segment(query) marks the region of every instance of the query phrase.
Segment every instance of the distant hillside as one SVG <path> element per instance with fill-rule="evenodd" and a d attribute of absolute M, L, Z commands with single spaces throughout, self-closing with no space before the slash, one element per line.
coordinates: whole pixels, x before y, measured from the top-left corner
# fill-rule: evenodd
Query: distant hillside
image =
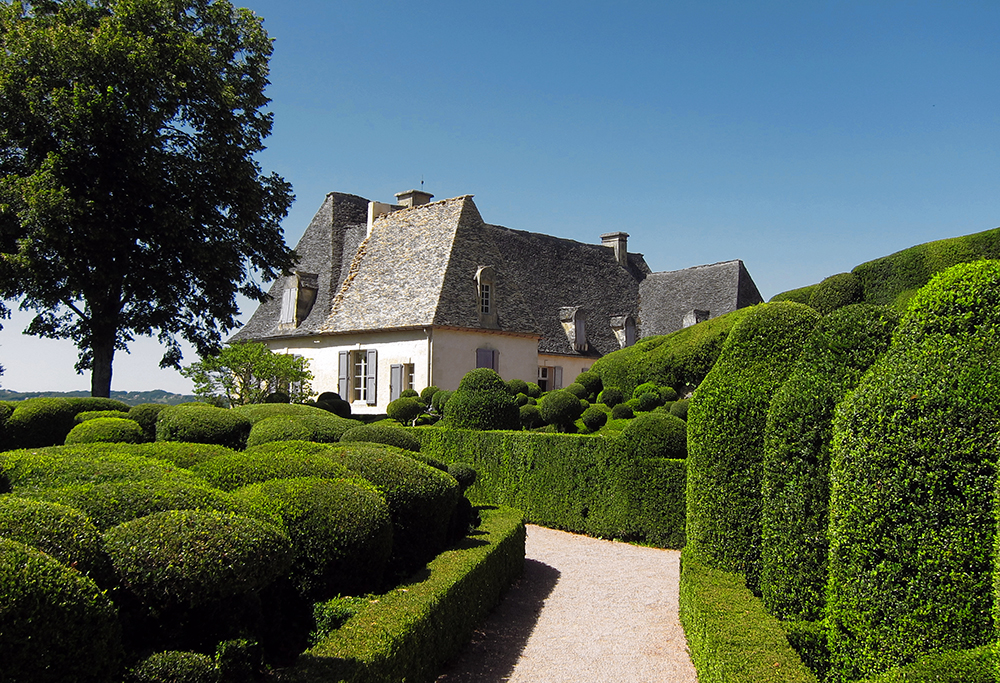
<path fill-rule="evenodd" d="M 172 393 L 162 390 L 140 392 L 111 391 L 111 398 L 119 400 L 129 405 L 138 405 L 144 403 L 159 403 L 169 405 L 175 405 L 180 403 L 201 400 L 193 395 L 184 395 Z M 90 393 L 86 391 L 64 392 L 17 392 L 4 389 L 0 389 L 0 400 L 7 401 L 21 401 L 29 398 L 44 397 L 60 397 L 64 398 L 77 397 L 89 397 Z"/>

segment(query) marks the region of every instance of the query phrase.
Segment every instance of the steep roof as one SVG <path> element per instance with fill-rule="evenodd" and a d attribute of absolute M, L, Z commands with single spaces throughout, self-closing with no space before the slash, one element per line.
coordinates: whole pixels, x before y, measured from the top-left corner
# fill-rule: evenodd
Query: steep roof
<path fill-rule="evenodd" d="M 642 337 L 665 334 L 678 330 L 685 326 L 684 316 L 694 310 L 706 311 L 709 317 L 715 317 L 743 307 L 763 302 L 759 292 L 741 260 L 733 260 L 673 271 L 652 273 L 639 285 L 639 305 Z"/>

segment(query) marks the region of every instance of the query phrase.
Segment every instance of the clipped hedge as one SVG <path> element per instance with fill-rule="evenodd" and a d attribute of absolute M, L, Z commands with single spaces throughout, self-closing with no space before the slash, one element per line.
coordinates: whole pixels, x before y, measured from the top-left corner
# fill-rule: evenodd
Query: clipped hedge
<path fill-rule="evenodd" d="M 308 440 L 320 443 L 331 443 L 339 441 L 343 433 L 349 429 L 360 424 L 357 420 L 348 419 L 319 407 L 300 404 L 251 404 L 232 408 L 234 413 L 247 418 L 255 425 L 264 419 L 276 417 L 286 417 L 293 418 L 311 430 L 311 435 Z"/>
<path fill-rule="evenodd" d="M 273 480 L 240 489 L 234 493 L 237 498 L 270 511 L 280 520 L 295 549 L 295 559 L 291 569 L 291 578 L 300 594 L 310 600 L 325 600 L 340 594 L 359 595 L 381 588 L 382 577 L 392 549 L 392 522 L 387 504 L 381 493 L 372 485 L 360 480 L 336 480 L 308 477 L 304 478 Z"/>
<path fill-rule="evenodd" d="M 154 403 L 144 403 L 130 408 L 128 412 L 128 418 L 133 420 L 140 424 L 146 441 L 153 442 L 156 438 L 156 423 L 160 412 L 168 407 L 167 405 Z"/>
<path fill-rule="evenodd" d="M 142 661 L 131 671 L 126 683 L 219 683 L 219 673 L 214 660 L 206 655 L 194 652 L 174 651 L 166 651 L 153 654 Z"/>
<path fill-rule="evenodd" d="M 336 479 L 349 476 L 348 468 L 331 458 L 329 446 L 307 442 L 288 441 L 267 443 L 250 448 L 243 452 L 236 452 L 218 456 L 192 467 L 192 471 L 214 486 L 225 491 L 232 491 L 241 487 L 270 480 L 312 476 Z"/>
<path fill-rule="evenodd" d="M 35 448 L 62 444 L 75 423 L 74 419 L 77 411 L 67 399 L 59 398 L 32 398 L 18 403 L 6 423 L 8 448 Z"/>
<path fill-rule="evenodd" d="M 745 575 L 750 586 L 755 587 L 759 574 L 764 434 L 768 408 L 773 394 L 780 387 L 800 353 L 803 343 L 821 317 L 814 310 L 802 304 L 779 302 L 755 306 L 733 327 L 717 362 L 695 393 L 688 412 L 687 541 L 692 557 L 710 566 Z"/>
<path fill-rule="evenodd" d="M 237 453 L 234 450 L 220 445 L 178 442 L 154 442 L 129 447 L 127 452 L 140 456 L 167 461 L 181 468 L 190 469 L 199 464 L 215 457 Z"/>
<path fill-rule="evenodd" d="M 290 416 L 273 416 L 254 423 L 247 438 L 247 447 L 278 441 L 311 441 L 312 431 L 309 427 L 297 418 Z"/>
<path fill-rule="evenodd" d="M 768 303 L 783 301 L 798 303 L 809 305 L 812 296 L 819 283 L 798 288 L 782 292 L 773 296 Z"/>
<path fill-rule="evenodd" d="M 830 543 L 827 617 L 833 673 L 841 679 L 866 677 L 913 661 L 923 654 L 946 649 L 964 649 L 980 645 L 992 638 L 992 554 L 996 523 L 992 515 L 997 435 L 1000 430 L 1000 260 L 956 265 L 937 276 L 913 298 L 889 348 L 837 408 L 834 421 L 829 534 Z"/>
<path fill-rule="evenodd" d="M 257 591 L 288 571 L 293 558 L 292 544 L 287 536 L 275 526 L 249 518 L 209 511 L 174 510 L 158 513 L 124 523 L 105 531 L 106 546 L 124 587 L 150 607 L 195 606 L 223 598 Z"/>
<path fill-rule="evenodd" d="M 485 430 L 504 429 L 517 429 L 519 425 L 519 412 L 515 398 L 509 392 L 506 384 L 495 371 L 487 368 L 478 368 L 467 373 L 462 379 L 457 390 L 448 398 L 444 408 L 444 415 L 449 424 L 457 428 Z"/>
<path fill-rule="evenodd" d="M 817 683 L 816 677 L 804 664 L 790 645 L 780 622 L 766 611 L 761 601 L 746 588 L 743 576 L 708 567 L 695 559 L 688 548 L 682 552 L 679 601 L 680 615 L 692 661 L 697 671 L 699 683 Z"/>
<path fill-rule="evenodd" d="M 382 683 L 386 681 L 412 681 L 433 680 L 446 662 L 457 655 L 471 639 L 474 630 L 494 607 L 523 570 L 525 529 L 520 511 L 501 508 L 481 510 L 482 522 L 475 537 L 471 537 L 433 559 L 420 579 L 359 604 L 347 620 L 315 646 L 300 656 L 295 666 L 283 671 L 283 678 L 298 683 L 321 681 L 350 681 L 354 683 Z"/>
<path fill-rule="evenodd" d="M 840 273 L 826 278 L 815 287 L 807 303 L 823 315 L 827 315 L 838 309 L 851 304 L 863 302 L 863 287 L 860 279 L 852 273 Z"/>
<path fill-rule="evenodd" d="M 74 418 L 76 424 L 79 424 L 85 421 L 100 418 L 112 417 L 119 418 L 125 418 L 130 414 L 126 411 L 108 410 L 97 410 L 93 411 L 85 411 L 77 413 Z"/>
<path fill-rule="evenodd" d="M 546 424 L 554 425 L 561 430 L 565 430 L 573 425 L 576 420 L 580 418 L 584 410 L 584 406 L 579 397 L 567 390 L 556 390 L 545 393 L 539 403 L 539 409 L 541 417 Z"/>
<path fill-rule="evenodd" d="M 866 683 L 995 683 L 994 671 L 995 657 L 992 644 L 966 650 L 948 650 L 927 655 L 912 663 L 889 671 L 866 680 Z"/>
<path fill-rule="evenodd" d="M 103 397 L 71 397 L 63 399 L 73 408 L 75 414 L 76 413 L 91 411 L 106 411 L 129 412 L 131 408 L 128 404 L 120 400 Z"/>
<path fill-rule="evenodd" d="M 142 443 L 145 439 L 141 426 L 133 420 L 119 417 L 95 417 L 79 423 L 66 435 L 65 444 L 104 443 Z"/>
<path fill-rule="evenodd" d="M 116 683 L 121 680 L 120 666 L 122 657 L 121 632 L 115 607 L 93 580 L 42 552 L 16 541 L 0 537 L 0 623 L 2 630 L 0 641 L 0 658 L 4 683 L 76 683 L 80 681 Z"/>
<path fill-rule="evenodd" d="M 217 444 L 235 449 L 244 448 L 252 425 L 251 420 L 237 411 L 200 404 L 183 404 L 169 407 L 160 412 L 157 422 L 157 441 L 172 441 Z"/>
<path fill-rule="evenodd" d="M 830 443 L 835 406 L 888 347 L 899 317 L 892 309 L 860 303 L 837 310 L 822 320 L 806 340 L 799 360 L 771 402 L 765 428 L 762 496 L 761 587 L 763 601 L 771 613 L 783 619 L 819 620 L 825 600 L 827 569 Z"/>
<path fill-rule="evenodd" d="M 419 452 L 421 443 L 406 430 L 398 427 L 381 424 L 355 426 L 344 433 L 340 439 L 341 443 L 361 442 L 383 444 L 414 452 Z"/>
<path fill-rule="evenodd" d="M 671 414 L 648 413 L 639 416 L 630 421 L 620 435 L 622 447 L 643 457 L 674 459 L 684 459 L 687 455 L 687 425 L 683 420 Z"/>

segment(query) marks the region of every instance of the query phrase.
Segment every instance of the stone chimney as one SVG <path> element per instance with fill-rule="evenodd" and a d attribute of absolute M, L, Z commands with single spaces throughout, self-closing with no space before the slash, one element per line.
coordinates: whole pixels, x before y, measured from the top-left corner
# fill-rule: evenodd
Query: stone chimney
<path fill-rule="evenodd" d="M 627 267 L 627 238 L 630 236 L 624 232 L 614 232 L 601 235 L 602 245 L 613 248 L 616 261 L 623 267 Z"/>
<path fill-rule="evenodd" d="M 426 204 L 430 202 L 434 195 L 420 190 L 412 189 L 408 191 L 395 194 L 398 204 L 406 208 L 410 208 Z"/>

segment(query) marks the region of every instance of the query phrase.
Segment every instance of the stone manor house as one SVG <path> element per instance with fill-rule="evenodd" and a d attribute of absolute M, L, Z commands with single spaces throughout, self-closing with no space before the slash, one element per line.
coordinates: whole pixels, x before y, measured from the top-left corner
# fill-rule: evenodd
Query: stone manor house
<path fill-rule="evenodd" d="M 379 413 L 405 389 L 431 386 L 454 390 L 465 373 L 477 367 L 490 367 L 506 378 L 538 382 L 545 390 L 564 387 L 602 355 L 632 344 L 641 337 L 664 334 L 763 300 L 740 259 L 668 272 L 651 272 L 641 254 L 628 252 L 626 232 L 601 234 L 601 244 L 589 244 L 485 223 L 470 195 L 433 202 L 431 193 L 413 190 L 396 195 L 398 204 L 386 204 L 343 193 L 329 193 L 295 248 L 301 258 L 293 275 L 277 280 L 250 320 L 230 341 L 263 341 L 274 351 L 308 357 L 316 391 L 336 391 L 351 403 L 354 413 Z"/>

